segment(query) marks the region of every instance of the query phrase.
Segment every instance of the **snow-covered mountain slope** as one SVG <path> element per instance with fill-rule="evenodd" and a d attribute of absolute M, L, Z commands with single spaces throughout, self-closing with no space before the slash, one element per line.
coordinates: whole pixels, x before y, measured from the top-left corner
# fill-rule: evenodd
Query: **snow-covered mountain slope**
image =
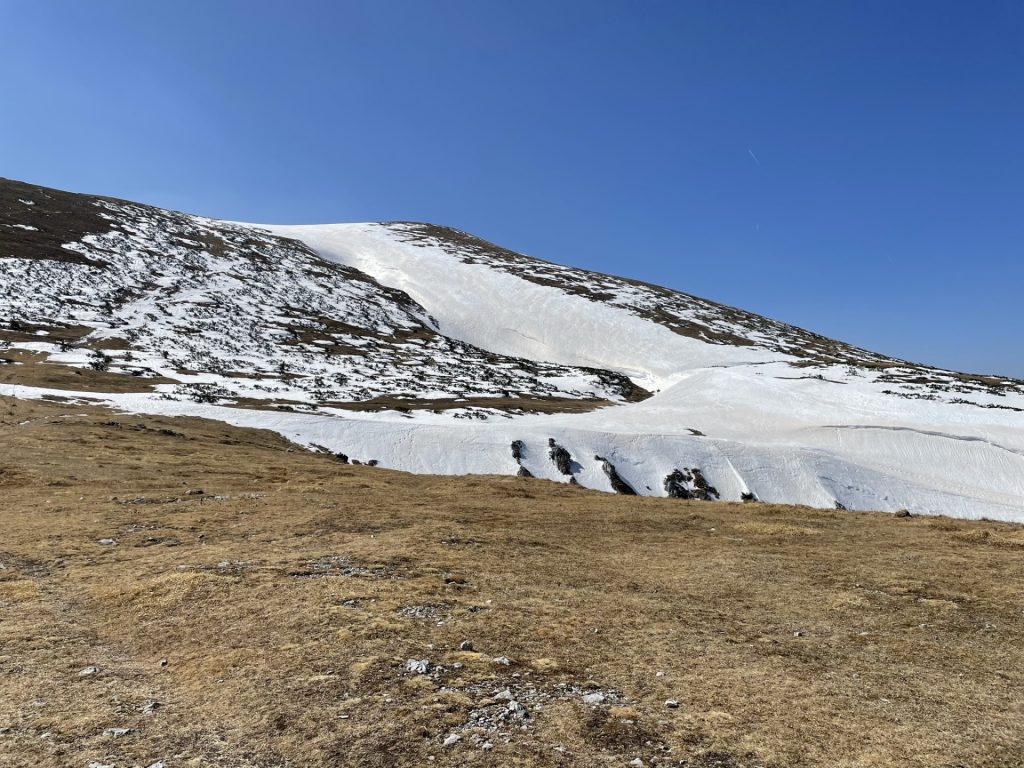
<path fill-rule="evenodd" d="M 663 288 L 562 266 L 516 254 L 457 230 L 411 223 L 274 226 L 230 223 L 2 181 L 0 188 L 0 336 L 11 364 L 0 369 L 23 396 L 67 394 L 24 375 L 56 364 L 134 377 L 134 384 L 88 395 L 133 411 L 201 415 L 276 430 L 301 443 L 413 472 L 528 474 L 617 492 L 893 510 L 1024 521 L 1024 383 L 1006 378 L 959 374 L 895 360 L 740 310 Z"/>

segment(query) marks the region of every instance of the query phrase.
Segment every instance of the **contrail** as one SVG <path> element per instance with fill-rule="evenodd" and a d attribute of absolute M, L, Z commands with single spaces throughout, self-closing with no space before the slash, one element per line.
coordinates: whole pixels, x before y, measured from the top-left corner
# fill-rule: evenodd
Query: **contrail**
<path fill-rule="evenodd" d="M 751 157 L 758 166 L 759 167 L 761 167 L 761 164 L 759 160 L 755 154 L 752 150 L 748 148 L 748 152 Z"/>

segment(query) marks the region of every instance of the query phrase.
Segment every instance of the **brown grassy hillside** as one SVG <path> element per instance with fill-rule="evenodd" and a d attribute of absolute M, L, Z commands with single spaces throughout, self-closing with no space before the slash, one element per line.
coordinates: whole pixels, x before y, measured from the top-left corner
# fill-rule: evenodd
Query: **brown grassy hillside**
<path fill-rule="evenodd" d="M 117 766 L 359 766 L 434 765 L 669 766 L 1021 766 L 1024 757 L 1024 529 L 1003 524 L 612 496 L 532 479 L 423 477 L 341 463 L 295 449 L 276 436 L 201 420 L 127 416 L 69 403 L 30 403 L 6 398 L 0 412 L 0 767 Z M 428 660 L 425 674 L 405 668 L 409 660 Z"/>

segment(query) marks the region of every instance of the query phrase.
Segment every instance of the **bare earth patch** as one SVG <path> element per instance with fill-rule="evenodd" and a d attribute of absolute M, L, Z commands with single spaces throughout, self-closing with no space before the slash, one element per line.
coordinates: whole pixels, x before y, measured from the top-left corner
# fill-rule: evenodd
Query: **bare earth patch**
<path fill-rule="evenodd" d="M 795 508 L 613 496 L 540 481 L 505 477 L 442 478 L 351 466 L 293 447 L 277 436 L 202 420 L 128 416 L 80 404 L 4 400 L 0 410 L 0 763 L 7 768 L 81 766 L 280 766 L 504 765 L 749 767 L 754 766 L 1019 766 L 1024 764 L 1024 576 L 1021 528 L 1012 525 Z"/>

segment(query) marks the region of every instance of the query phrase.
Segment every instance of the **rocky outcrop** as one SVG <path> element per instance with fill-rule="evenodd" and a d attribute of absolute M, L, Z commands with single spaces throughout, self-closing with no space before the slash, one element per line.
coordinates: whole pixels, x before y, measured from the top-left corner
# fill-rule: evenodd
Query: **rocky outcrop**
<path fill-rule="evenodd" d="M 526 449 L 525 443 L 521 440 L 514 440 L 511 444 L 511 450 L 513 458 L 519 466 L 517 476 L 531 478 L 535 476 L 522 464 L 525 455 Z"/>
<path fill-rule="evenodd" d="M 554 438 L 549 438 L 548 442 L 549 448 L 549 456 L 556 467 L 561 474 L 571 477 L 574 473 L 574 463 L 570 453 L 563 447 L 557 444 Z"/>
<path fill-rule="evenodd" d="M 603 457 L 599 456 L 594 456 L 595 460 L 600 462 L 603 470 L 609 480 L 613 490 L 618 494 L 625 495 L 637 495 L 635 489 L 621 478 L 613 464 Z"/>
<path fill-rule="evenodd" d="M 710 485 L 699 468 L 674 469 L 664 480 L 663 487 L 669 497 L 673 498 L 707 500 L 719 500 L 719 493 L 715 487 Z"/>
<path fill-rule="evenodd" d="M 669 498 L 688 499 L 692 498 L 687 477 L 678 468 L 665 477 L 663 486 Z"/>

